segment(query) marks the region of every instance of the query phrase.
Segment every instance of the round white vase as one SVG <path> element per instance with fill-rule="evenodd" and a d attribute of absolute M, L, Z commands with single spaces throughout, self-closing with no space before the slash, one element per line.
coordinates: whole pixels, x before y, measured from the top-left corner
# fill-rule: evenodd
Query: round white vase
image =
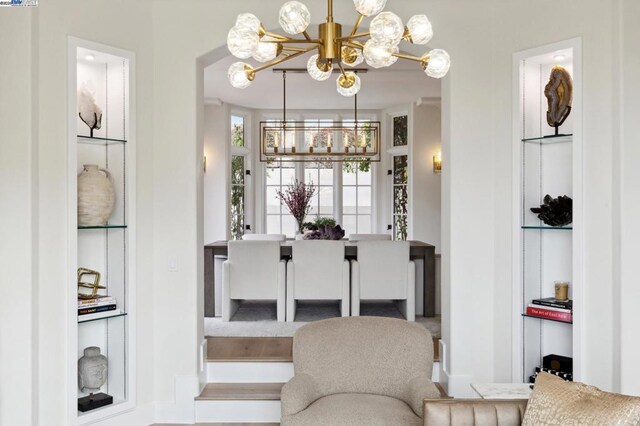
<path fill-rule="evenodd" d="M 100 168 L 96 165 L 84 165 L 83 170 L 78 176 L 78 226 L 100 226 L 106 224 L 113 210 L 115 199 L 115 192 L 111 174 L 108 170 Z"/>

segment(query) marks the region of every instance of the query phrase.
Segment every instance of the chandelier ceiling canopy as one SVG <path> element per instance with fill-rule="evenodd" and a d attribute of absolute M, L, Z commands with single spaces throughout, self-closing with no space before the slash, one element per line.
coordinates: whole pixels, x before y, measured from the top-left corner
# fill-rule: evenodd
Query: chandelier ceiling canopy
<path fill-rule="evenodd" d="M 307 31 L 311 19 L 308 7 L 296 0 L 286 2 L 281 8 L 279 14 L 279 24 L 287 36 L 266 31 L 260 20 L 250 12 L 238 15 L 235 26 L 229 31 L 227 41 L 230 52 L 239 59 L 251 58 L 263 64 L 256 67 L 244 62 L 237 62 L 231 65 L 228 71 L 229 82 L 236 88 L 245 88 L 251 85 L 257 73 L 272 66 L 313 51 L 307 62 L 307 72 L 315 80 L 322 81 L 331 77 L 334 67 L 338 67 L 340 73 L 336 80 L 336 89 L 342 96 L 354 96 L 361 88 L 360 77 L 353 71 L 345 70 L 344 66 L 355 67 L 364 62 L 374 68 L 388 67 L 394 64 L 399 58 L 418 62 L 429 77 L 443 78 L 450 68 L 450 57 L 443 49 L 434 49 L 419 57 L 402 53 L 398 49 L 401 41 L 423 45 L 428 43 L 433 35 L 432 26 L 426 15 L 413 15 L 404 26 L 401 19 L 392 12 L 383 11 L 387 0 L 353 0 L 358 16 L 350 34 L 343 37 L 341 24 L 333 21 L 333 0 L 328 0 L 328 15 L 325 22 L 319 25 L 317 37 L 311 37 Z M 369 31 L 357 32 L 364 18 L 374 16 L 369 25 Z M 302 34 L 302 37 L 290 37 Z"/>

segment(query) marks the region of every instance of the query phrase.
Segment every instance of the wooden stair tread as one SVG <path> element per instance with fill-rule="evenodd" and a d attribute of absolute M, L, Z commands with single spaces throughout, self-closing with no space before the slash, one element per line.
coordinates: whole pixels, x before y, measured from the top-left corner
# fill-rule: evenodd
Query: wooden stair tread
<path fill-rule="evenodd" d="M 214 362 L 293 362 L 292 349 L 293 337 L 207 337 L 207 361 Z M 439 338 L 433 338 L 434 354 L 434 362 L 439 362 L 440 358 L 439 349 Z"/>
<path fill-rule="evenodd" d="M 280 400 L 281 390 L 285 383 L 208 383 L 196 400 Z"/>
<path fill-rule="evenodd" d="M 217 362 L 292 362 L 292 349 L 293 337 L 207 337 L 207 360 Z"/>

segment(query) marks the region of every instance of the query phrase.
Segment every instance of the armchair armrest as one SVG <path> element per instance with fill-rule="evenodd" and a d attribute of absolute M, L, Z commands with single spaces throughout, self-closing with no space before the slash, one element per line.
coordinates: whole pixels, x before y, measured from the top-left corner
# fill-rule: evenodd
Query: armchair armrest
<path fill-rule="evenodd" d="M 320 392 L 319 387 L 315 379 L 311 376 L 304 373 L 297 374 L 284 385 L 281 392 L 281 397 L 282 417 L 295 414 L 302 411 L 323 395 Z"/>
<path fill-rule="evenodd" d="M 423 416 L 423 404 L 425 399 L 435 399 L 440 398 L 440 392 L 433 382 L 426 376 L 418 376 L 410 380 L 407 384 L 402 400 L 408 404 L 411 407 L 415 414 L 422 418 Z"/>

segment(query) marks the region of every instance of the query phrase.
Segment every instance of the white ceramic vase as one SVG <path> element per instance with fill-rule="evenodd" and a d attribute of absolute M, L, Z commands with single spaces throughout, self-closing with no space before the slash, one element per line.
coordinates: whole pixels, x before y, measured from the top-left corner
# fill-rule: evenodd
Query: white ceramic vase
<path fill-rule="evenodd" d="M 96 165 L 84 165 L 83 170 L 78 176 L 78 226 L 100 226 L 106 224 L 113 210 L 115 199 L 115 191 L 111 175 L 108 170 L 100 168 Z"/>

